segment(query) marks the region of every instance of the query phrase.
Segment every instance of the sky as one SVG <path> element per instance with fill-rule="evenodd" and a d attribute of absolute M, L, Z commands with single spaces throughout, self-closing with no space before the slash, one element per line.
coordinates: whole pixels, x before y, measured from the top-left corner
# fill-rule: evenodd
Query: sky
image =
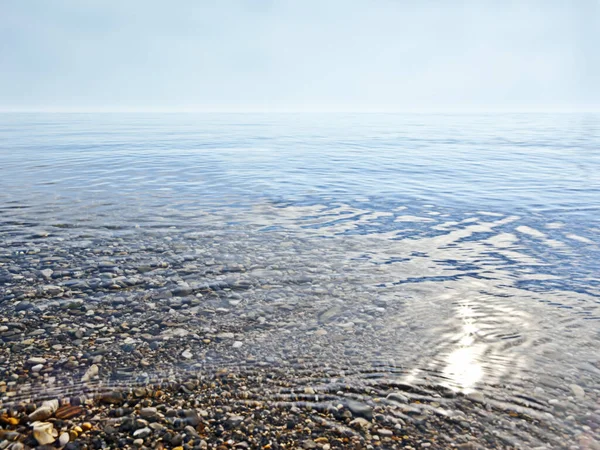
<path fill-rule="evenodd" d="M 86 0 L 0 0 L 0 110 L 13 111 L 362 111 L 493 110 L 522 111 L 600 110 L 600 0 L 438 0 Z"/>

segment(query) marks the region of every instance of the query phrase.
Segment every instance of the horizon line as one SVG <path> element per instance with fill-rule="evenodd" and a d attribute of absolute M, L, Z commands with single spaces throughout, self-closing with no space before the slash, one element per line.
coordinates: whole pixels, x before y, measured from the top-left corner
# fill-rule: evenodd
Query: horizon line
<path fill-rule="evenodd" d="M 600 113 L 600 106 L 589 108 L 484 108 L 477 109 L 463 108 L 438 108 L 404 109 L 367 108 L 363 109 L 344 109 L 282 108 L 266 109 L 262 108 L 218 109 L 220 108 L 208 109 L 183 108 L 179 109 L 149 109 L 127 108 L 118 109 L 106 108 L 96 108 L 92 109 L 80 108 L 58 109 L 40 108 L 24 108 L 6 109 L 0 108 L 0 113 L 4 114 L 15 113 L 84 114 L 106 113 L 111 114 L 123 113 L 132 114 L 259 114 L 265 114 L 324 113 L 371 114 L 475 114 L 498 113 L 548 113 L 552 114 L 563 113 Z"/>

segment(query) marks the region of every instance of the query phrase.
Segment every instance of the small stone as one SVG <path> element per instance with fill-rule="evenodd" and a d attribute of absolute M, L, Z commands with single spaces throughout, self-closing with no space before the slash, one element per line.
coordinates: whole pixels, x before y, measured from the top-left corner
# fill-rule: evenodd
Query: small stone
<path fill-rule="evenodd" d="M 83 431 L 88 431 L 92 429 L 93 428 L 92 424 L 88 422 L 84 422 L 81 426 L 81 427 Z"/>
<path fill-rule="evenodd" d="M 123 397 L 121 393 L 117 391 L 112 391 L 114 392 L 105 393 L 100 395 L 99 398 L 100 402 L 108 404 L 119 404 L 123 402 Z"/>
<path fill-rule="evenodd" d="M 328 334 L 327 330 L 323 329 L 319 329 L 313 334 L 316 336 L 323 336 Z"/>
<path fill-rule="evenodd" d="M 193 354 L 188 350 L 185 350 L 181 355 L 183 358 L 188 359 L 192 358 Z"/>
<path fill-rule="evenodd" d="M 142 447 L 144 443 L 144 440 L 140 438 L 141 439 L 135 439 L 133 442 L 134 445 L 138 447 Z"/>
<path fill-rule="evenodd" d="M 35 373 L 39 372 L 43 369 L 44 365 L 43 364 L 39 364 L 34 366 L 31 368 L 31 371 Z"/>
<path fill-rule="evenodd" d="M 50 279 L 53 273 L 54 273 L 53 270 L 48 268 L 48 269 L 41 270 L 40 272 L 43 277 L 47 279 Z"/>
<path fill-rule="evenodd" d="M 345 406 L 351 411 L 354 416 L 358 417 L 362 417 L 369 420 L 373 419 L 373 411 L 371 407 L 365 404 L 358 401 L 352 400 L 347 400 Z"/>
<path fill-rule="evenodd" d="M 237 349 L 242 347 L 243 345 L 244 344 L 240 341 L 235 341 L 232 346 L 233 348 Z"/>
<path fill-rule="evenodd" d="M 83 413 L 83 409 L 79 406 L 71 405 L 63 405 L 55 412 L 55 417 L 62 420 L 67 420 L 77 416 Z"/>
<path fill-rule="evenodd" d="M 355 428 L 367 429 L 371 427 L 372 423 L 365 419 L 361 417 L 359 417 L 354 419 L 348 424 L 351 426 Z"/>
<path fill-rule="evenodd" d="M 27 363 L 31 365 L 45 364 L 48 361 L 44 358 L 40 357 L 32 357 L 27 360 Z"/>
<path fill-rule="evenodd" d="M 33 308 L 35 306 L 30 302 L 26 301 L 22 301 L 18 303 L 20 304 L 16 304 L 15 311 L 19 312 L 21 311 L 25 311 Z"/>
<path fill-rule="evenodd" d="M 399 393 L 393 392 L 395 393 L 388 394 L 386 398 L 393 401 L 403 403 L 408 403 L 408 397 L 405 396 Z"/>
<path fill-rule="evenodd" d="M 485 401 L 484 395 L 480 392 L 472 392 L 470 393 L 466 396 L 474 401 L 482 403 Z"/>
<path fill-rule="evenodd" d="M 378 429 L 377 432 L 380 436 L 387 436 L 385 437 L 393 436 L 393 431 L 386 429 L 385 429 L 381 428 L 383 429 Z"/>
<path fill-rule="evenodd" d="M 58 436 L 58 432 L 54 428 L 52 423 L 35 421 L 32 425 L 33 429 L 33 435 L 37 442 L 41 445 L 46 445 L 51 443 L 55 441 L 56 437 Z"/>
<path fill-rule="evenodd" d="M 145 407 L 147 408 L 142 408 L 140 411 L 140 416 L 147 419 L 154 418 L 158 416 L 157 408 L 153 407 Z"/>
<path fill-rule="evenodd" d="M 43 421 L 51 417 L 54 411 L 50 408 L 46 406 L 43 406 L 37 409 L 28 416 L 30 421 L 33 422 Z"/>
<path fill-rule="evenodd" d="M 94 378 L 94 377 L 98 375 L 99 371 L 99 367 L 95 364 L 92 364 L 90 367 L 83 376 L 81 380 L 83 382 L 87 382 Z"/>
<path fill-rule="evenodd" d="M 133 434 L 134 437 L 145 438 L 149 436 L 152 432 L 151 428 L 145 427 L 135 431 Z"/>
<path fill-rule="evenodd" d="M 59 446 L 64 447 L 70 440 L 69 434 L 67 432 L 63 432 L 59 437 Z"/>
<path fill-rule="evenodd" d="M 234 333 L 230 332 L 223 332 L 216 335 L 217 338 L 223 340 L 230 339 L 234 339 L 235 336 Z"/>
<path fill-rule="evenodd" d="M 585 392 L 584 389 L 577 385 L 573 384 L 570 385 L 571 390 L 575 396 L 578 400 L 582 400 L 585 396 Z"/>
<path fill-rule="evenodd" d="M 243 422 L 244 418 L 243 416 L 232 416 L 227 419 L 227 425 L 229 425 L 231 427 L 236 427 Z"/>

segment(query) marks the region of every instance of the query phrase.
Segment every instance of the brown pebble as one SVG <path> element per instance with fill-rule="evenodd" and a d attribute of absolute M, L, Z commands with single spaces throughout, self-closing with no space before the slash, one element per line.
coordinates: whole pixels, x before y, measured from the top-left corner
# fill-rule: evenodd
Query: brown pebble
<path fill-rule="evenodd" d="M 62 405 L 55 413 L 55 417 L 62 420 L 67 420 L 82 414 L 84 410 L 80 406 L 68 405 Z"/>
<path fill-rule="evenodd" d="M 88 431 L 92 429 L 92 424 L 88 422 L 86 422 L 82 424 L 81 427 L 83 431 Z"/>

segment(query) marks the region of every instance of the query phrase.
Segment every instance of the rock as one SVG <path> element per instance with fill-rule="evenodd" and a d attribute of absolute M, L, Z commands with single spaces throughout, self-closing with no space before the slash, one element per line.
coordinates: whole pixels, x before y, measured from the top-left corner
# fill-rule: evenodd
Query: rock
<path fill-rule="evenodd" d="M 401 403 L 408 403 L 409 401 L 408 397 L 405 396 L 399 393 L 394 392 L 394 393 L 389 394 L 386 398 L 393 401 Z"/>
<path fill-rule="evenodd" d="M 117 391 L 113 391 L 108 393 L 100 394 L 99 398 L 100 402 L 108 404 L 119 404 L 123 402 L 123 397 L 121 393 Z"/>
<path fill-rule="evenodd" d="M 43 364 L 40 364 L 33 366 L 31 369 L 32 372 L 39 372 L 43 369 L 44 365 Z"/>
<path fill-rule="evenodd" d="M 67 420 L 82 414 L 84 409 L 79 406 L 71 405 L 63 405 L 56 411 L 55 415 L 56 419 Z"/>
<path fill-rule="evenodd" d="M 372 423 L 361 417 L 352 420 L 349 424 L 351 426 L 355 428 L 366 429 L 372 427 Z"/>
<path fill-rule="evenodd" d="M 569 387 L 572 389 L 570 390 L 574 392 L 573 393 L 578 400 L 583 400 L 583 399 L 585 396 L 585 392 L 581 386 L 577 386 L 576 384 L 571 384 Z"/>
<path fill-rule="evenodd" d="M 314 333 L 315 336 L 323 336 L 328 334 L 327 330 L 321 328 L 321 329 L 316 330 Z"/>
<path fill-rule="evenodd" d="M 334 306 L 326 310 L 319 315 L 319 321 L 322 323 L 328 322 L 336 316 L 342 313 L 342 307 L 338 305 L 334 305 Z"/>
<path fill-rule="evenodd" d="M 144 440 L 140 438 L 139 439 L 135 439 L 133 442 L 134 445 L 138 447 L 142 447 L 144 443 Z"/>
<path fill-rule="evenodd" d="M 242 347 L 243 345 L 244 344 L 240 341 L 235 341 L 232 345 L 233 348 L 237 349 Z"/>
<path fill-rule="evenodd" d="M 70 440 L 69 434 L 67 432 L 63 432 L 59 437 L 59 445 L 60 447 L 64 447 Z"/>
<path fill-rule="evenodd" d="M 51 296 L 56 296 L 62 293 L 64 291 L 61 287 L 53 285 L 48 285 L 43 287 L 44 292 L 50 295 Z"/>
<path fill-rule="evenodd" d="M 234 339 L 235 336 L 234 333 L 230 332 L 223 332 L 216 335 L 216 338 L 221 340 Z"/>
<path fill-rule="evenodd" d="M 89 381 L 96 376 L 99 372 L 99 368 L 96 364 L 92 364 L 90 367 L 83 376 L 81 380 L 83 382 L 87 382 Z"/>
<path fill-rule="evenodd" d="M 361 402 L 353 400 L 346 400 L 345 405 L 355 417 L 362 417 L 371 421 L 373 417 L 373 411 L 371 407 Z"/>
<path fill-rule="evenodd" d="M 45 364 L 48 361 L 44 358 L 40 357 L 32 357 L 27 360 L 27 363 L 31 365 Z"/>
<path fill-rule="evenodd" d="M 485 401 L 484 395 L 480 392 L 472 392 L 470 393 L 466 396 L 474 401 L 482 403 Z"/>
<path fill-rule="evenodd" d="M 27 301 L 22 301 L 15 307 L 15 311 L 19 312 L 28 310 L 34 307 L 35 306 L 31 303 Z"/>
<path fill-rule="evenodd" d="M 189 351 L 191 350 L 185 350 L 181 355 L 183 358 L 188 359 L 192 358 L 193 354 Z"/>
<path fill-rule="evenodd" d="M 184 410 L 183 413 L 184 414 L 186 423 L 194 427 L 198 426 L 201 422 L 201 420 L 198 414 L 195 410 L 189 409 L 191 410 Z"/>
<path fill-rule="evenodd" d="M 54 428 L 52 423 L 36 421 L 32 424 L 33 430 L 33 435 L 37 442 L 41 445 L 46 445 L 51 443 L 55 441 L 58 433 Z"/>
<path fill-rule="evenodd" d="M 40 271 L 41 275 L 45 278 L 49 280 L 54 272 L 53 270 L 48 268 L 49 269 L 44 269 Z"/>
<path fill-rule="evenodd" d="M 236 416 L 230 416 L 227 420 L 227 425 L 232 428 L 238 426 L 243 422 L 244 418 L 243 416 L 239 416 L 235 415 Z"/>
<path fill-rule="evenodd" d="M 30 421 L 33 422 L 43 421 L 49 418 L 53 415 L 54 411 L 50 408 L 46 406 L 43 406 L 37 409 L 28 416 Z"/>
<path fill-rule="evenodd" d="M 142 408 L 140 411 L 140 416 L 147 419 L 152 419 L 158 417 L 158 415 L 157 408 L 153 407 L 145 407 L 147 408 Z"/>
<path fill-rule="evenodd" d="M 303 449 L 315 449 L 319 446 L 317 444 L 314 440 L 310 439 L 309 439 L 302 441 L 302 445 L 301 443 Z"/>
<path fill-rule="evenodd" d="M 381 435 L 379 436 L 384 436 L 389 437 L 394 435 L 393 431 L 386 429 L 380 428 L 382 429 L 377 429 L 377 434 Z"/>
<path fill-rule="evenodd" d="M 139 438 L 143 438 L 141 439 L 148 437 L 152 432 L 151 428 L 145 427 L 135 431 L 133 434 L 134 437 Z"/>

